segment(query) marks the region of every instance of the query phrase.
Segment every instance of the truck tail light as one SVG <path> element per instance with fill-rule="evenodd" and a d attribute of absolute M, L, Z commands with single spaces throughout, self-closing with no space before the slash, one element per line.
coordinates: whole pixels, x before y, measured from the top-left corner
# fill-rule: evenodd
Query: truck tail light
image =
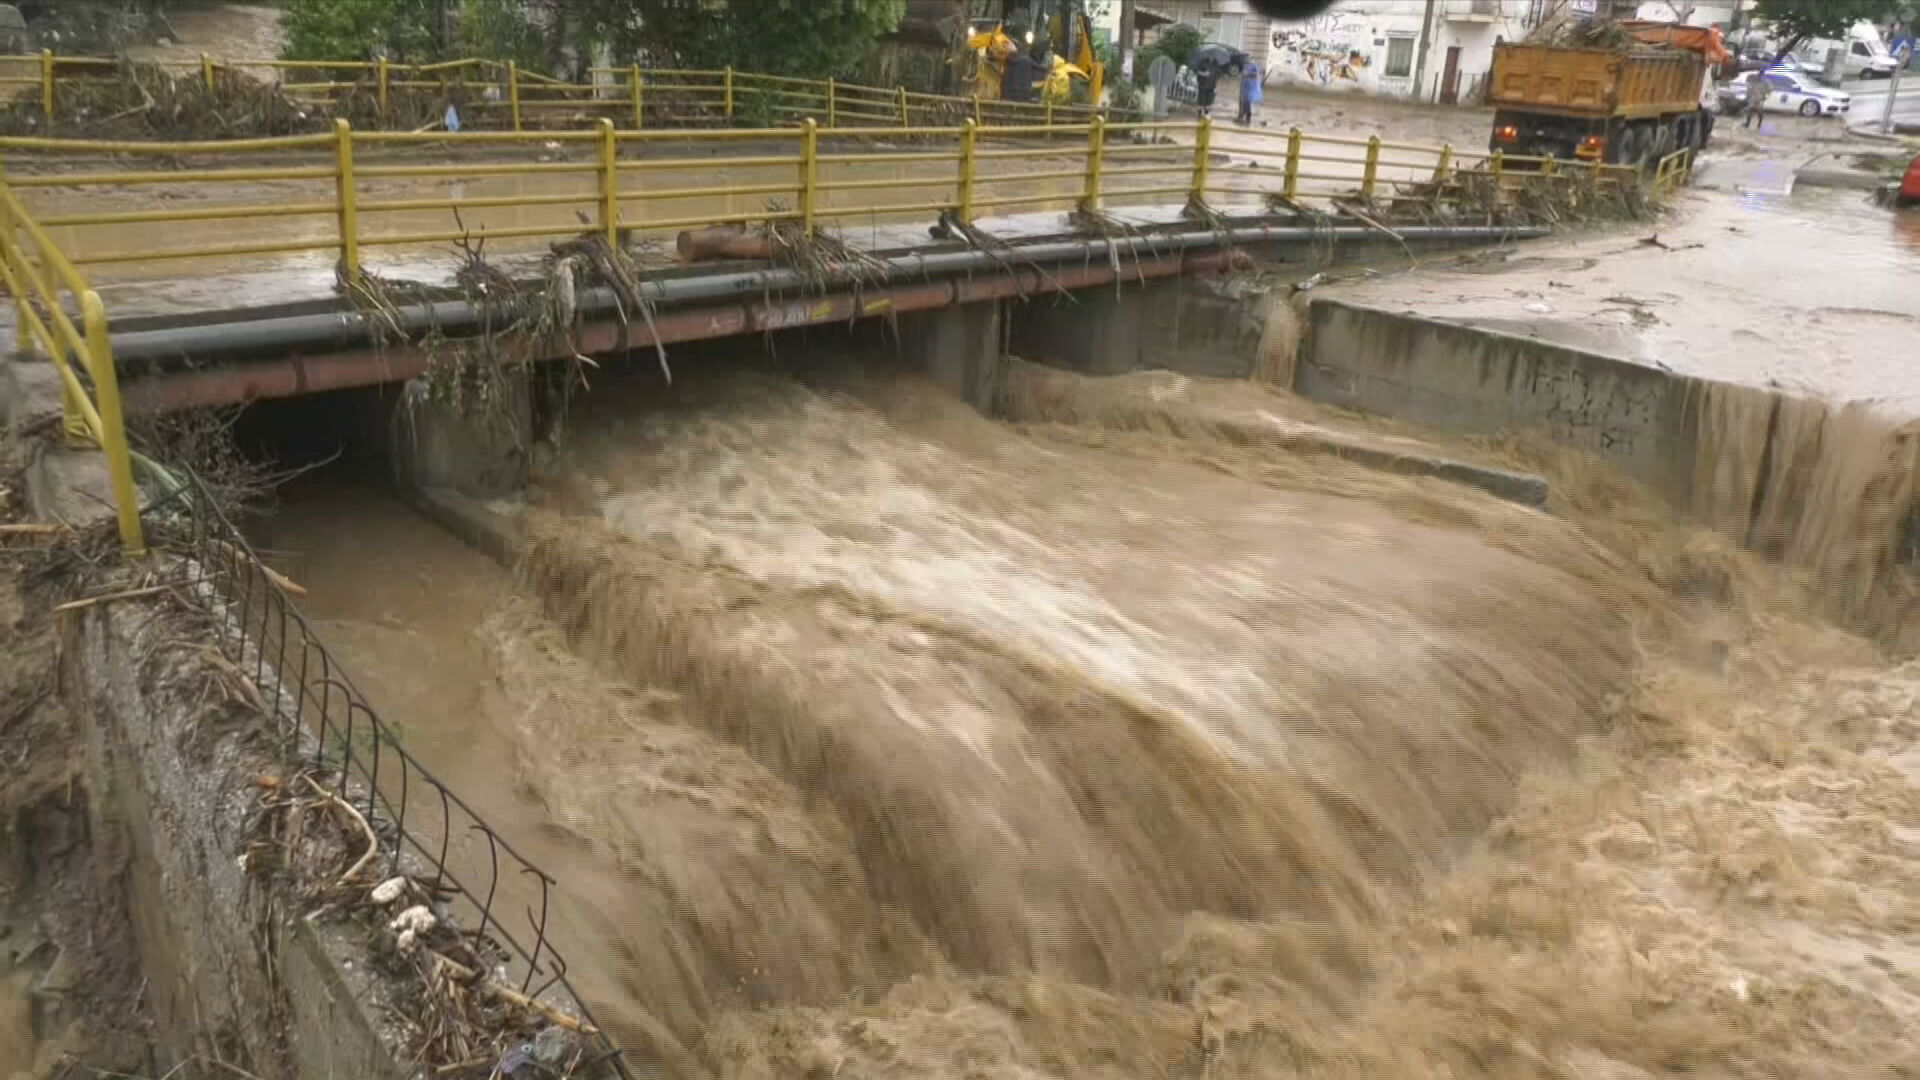
<path fill-rule="evenodd" d="M 1582 140 L 1576 150 L 1576 157 L 1581 159 L 1596 160 L 1604 155 L 1607 140 L 1603 136 L 1589 135 Z"/>
<path fill-rule="evenodd" d="M 1504 143 L 1514 143 L 1518 141 L 1518 128 L 1513 125 L 1502 125 L 1494 128 L 1494 135 L 1497 141 Z"/>

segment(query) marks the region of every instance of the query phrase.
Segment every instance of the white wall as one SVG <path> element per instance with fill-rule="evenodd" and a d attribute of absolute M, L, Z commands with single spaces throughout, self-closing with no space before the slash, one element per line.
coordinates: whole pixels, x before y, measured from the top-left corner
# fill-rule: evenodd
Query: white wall
<path fill-rule="evenodd" d="M 1425 0 L 1342 0 L 1325 14 L 1297 23 L 1273 24 L 1274 47 L 1267 70 L 1270 83 L 1301 83 L 1333 90 L 1354 90 L 1437 101 L 1449 48 L 1460 47 L 1457 84 L 1462 103 L 1472 103 L 1474 91 L 1490 70 L 1493 47 L 1497 39 L 1518 40 L 1526 35 L 1525 19 L 1533 7 L 1529 0 L 1500 0 L 1496 4 L 1476 6 L 1471 0 L 1439 0 L 1433 22 L 1423 85 L 1416 88 L 1412 77 L 1419 64 L 1419 37 L 1426 7 Z M 1393 62 L 1397 54 L 1406 56 L 1405 72 L 1395 72 Z M 1396 50 L 1395 41 L 1407 42 Z"/>

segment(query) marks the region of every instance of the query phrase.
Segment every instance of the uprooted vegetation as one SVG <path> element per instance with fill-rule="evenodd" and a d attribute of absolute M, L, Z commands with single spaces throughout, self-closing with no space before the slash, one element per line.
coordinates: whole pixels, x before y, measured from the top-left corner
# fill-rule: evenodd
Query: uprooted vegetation
<path fill-rule="evenodd" d="M 38 95 L 17 99 L 0 109 L 0 135 L 54 135 L 117 138 L 160 138 L 188 140 L 302 134 L 324 130 L 330 117 L 327 108 L 294 100 L 274 85 L 227 68 L 215 68 L 211 87 L 202 73 L 173 74 L 158 65 L 123 60 L 106 74 L 61 79 L 56 85 L 54 116 L 50 125 Z"/>

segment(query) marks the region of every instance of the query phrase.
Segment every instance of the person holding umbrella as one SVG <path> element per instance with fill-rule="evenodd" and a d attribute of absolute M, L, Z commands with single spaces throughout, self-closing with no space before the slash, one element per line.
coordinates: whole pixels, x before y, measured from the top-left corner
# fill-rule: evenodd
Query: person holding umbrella
<path fill-rule="evenodd" d="M 1227 46 L 1216 43 L 1207 43 L 1196 48 L 1189 58 L 1188 67 L 1194 71 L 1198 91 L 1197 110 L 1204 115 L 1210 114 L 1214 102 L 1218 79 L 1222 71 L 1232 66 L 1239 54 Z"/>

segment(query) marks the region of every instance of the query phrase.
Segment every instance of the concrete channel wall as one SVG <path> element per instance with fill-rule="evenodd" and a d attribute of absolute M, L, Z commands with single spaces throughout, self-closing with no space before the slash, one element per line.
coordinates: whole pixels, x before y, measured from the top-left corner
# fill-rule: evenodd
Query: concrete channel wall
<path fill-rule="evenodd" d="M 70 629 L 62 676 L 76 714 L 86 726 L 92 836 L 124 861 L 131 919 L 155 1021 L 154 1037 L 175 1061 L 218 1059 L 267 1080 L 398 1080 L 408 1074 L 394 1063 L 405 1047 L 379 1020 L 387 988 L 378 977 L 366 942 L 341 925 L 307 919 L 269 876 L 248 873 L 247 862 L 262 791 L 256 778 L 280 773 L 278 739 L 264 716 L 221 698 L 222 676 L 167 604 L 126 602 L 87 609 Z"/>
<path fill-rule="evenodd" d="M 1312 303 L 1291 387 L 1308 399 L 1413 421 L 1436 429 L 1493 436 L 1528 431 L 1541 432 L 1559 443 L 1592 452 L 1683 505 L 1689 504 L 1698 426 L 1692 405 L 1697 381 L 1597 353 L 1499 331 L 1322 298 Z"/>

